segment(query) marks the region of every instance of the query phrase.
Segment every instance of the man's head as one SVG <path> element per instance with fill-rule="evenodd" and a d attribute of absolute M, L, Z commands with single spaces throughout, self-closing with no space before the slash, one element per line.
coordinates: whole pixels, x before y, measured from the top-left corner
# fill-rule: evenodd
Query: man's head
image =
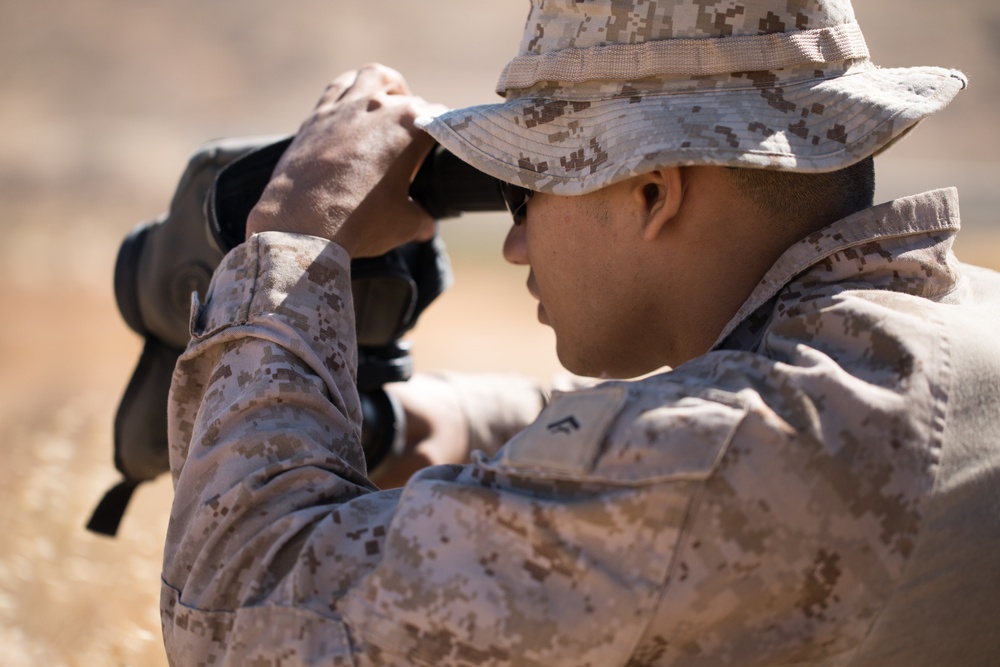
<path fill-rule="evenodd" d="M 778 254 L 807 232 L 870 204 L 871 156 L 889 145 L 922 119 L 945 106 L 966 83 L 961 73 L 937 68 L 879 69 L 873 65 L 849 0 L 669 0 L 533 0 L 519 54 L 506 68 L 497 87 L 505 102 L 457 110 L 418 123 L 447 148 L 486 173 L 541 193 L 531 199 L 524 229 L 513 229 L 506 247 L 507 258 L 532 266 L 529 287 L 542 298 L 542 316 L 555 327 L 562 361 L 575 372 L 625 376 L 679 363 L 705 351 Z"/>
<path fill-rule="evenodd" d="M 525 220 L 511 228 L 504 245 L 504 256 L 513 263 L 529 266 L 528 289 L 539 301 L 538 317 L 556 331 L 558 356 L 566 368 L 578 374 L 599 377 L 634 377 L 664 366 L 675 366 L 708 350 L 716 337 L 772 264 L 792 243 L 840 218 L 871 205 L 874 187 L 872 159 L 832 173 L 806 174 L 704 166 L 666 167 L 630 178 L 580 196 L 566 196 L 538 193 L 530 199 Z"/>

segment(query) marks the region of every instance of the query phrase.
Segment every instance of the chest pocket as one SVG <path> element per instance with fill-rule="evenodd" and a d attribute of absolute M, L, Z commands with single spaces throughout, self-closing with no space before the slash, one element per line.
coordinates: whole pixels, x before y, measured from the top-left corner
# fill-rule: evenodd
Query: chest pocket
<path fill-rule="evenodd" d="M 719 465 L 748 409 L 746 401 L 734 393 L 648 382 L 616 384 L 555 396 L 533 425 L 509 442 L 492 461 L 479 460 L 476 465 L 500 494 L 495 515 L 503 518 L 494 538 L 503 543 L 509 576 L 522 572 L 521 596 L 534 606 L 528 616 L 560 637 L 582 664 L 621 664 L 639 642 L 671 575 L 675 553 L 687 521 L 707 481 Z M 558 664 L 561 649 L 556 646 L 543 664 Z"/>

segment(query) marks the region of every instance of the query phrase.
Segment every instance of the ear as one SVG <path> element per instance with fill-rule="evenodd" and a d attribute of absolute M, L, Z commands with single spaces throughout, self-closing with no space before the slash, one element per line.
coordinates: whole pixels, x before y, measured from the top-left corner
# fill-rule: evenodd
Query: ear
<path fill-rule="evenodd" d="M 666 167 L 637 177 L 634 195 L 641 206 L 645 217 L 643 225 L 643 239 L 653 240 L 662 233 L 677 216 L 683 202 L 684 194 L 682 171 L 680 167 Z"/>

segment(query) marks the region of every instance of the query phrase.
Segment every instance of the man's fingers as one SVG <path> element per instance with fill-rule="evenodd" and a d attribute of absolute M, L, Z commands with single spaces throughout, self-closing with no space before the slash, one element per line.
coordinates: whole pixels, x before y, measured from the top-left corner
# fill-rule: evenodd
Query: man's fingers
<path fill-rule="evenodd" d="M 357 77 L 358 72 L 354 70 L 340 74 L 336 77 L 328 84 L 319 101 L 316 107 L 328 107 L 341 99 L 345 93 L 353 84 Z"/>
<path fill-rule="evenodd" d="M 363 67 L 357 72 L 357 78 L 354 85 L 348 92 L 347 97 L 356 94 L 361 95 L 370 94 L 380 89 L 388 94 L 399 95 L 411 95 L 410 90 L 403 76 L 396 70 L 380 64 L 371 64 Z"/>
<path fill-rule="evenodd" d="M 412 101 L 413 115 L 407 119 L 406 127 L 413 132 L 424 132 L 415 126 L 416 119 L 420 117 L 440 115 L 450 108 L 440 103 L 431 103 L 419 97 L 413 97 Z"/>
<path fill-rule="evenodd" d="M 420 228 L 415 236 L 414 240 L 420 242 L 425 242 L 431 240 L 437 233 L 439 224 L 428 215 L 426 220 Z"/>
<path fill-rule="evenodd" d="M 353 101 L 362 98 L 371 98 L 382 95 L 411 95 L 410 90 L 402 75 L 394 69 L 378 64 L 369 64 L 360 69 L 346 72 L 339 75 L 328 85 L 317 104 L 316 113 L 322 115 L 330 113 L 337 103 Z"/>
<path fill-rule="evenodd" d="M 418 117 L 441 112 L 444 108 L 412 95 L 402 76 L 394 70 L 380 65 L 373 65 L 339 75 L 327 87 L 312 115 L 303 124 L 293 143 L 277 165 L 272 182 L 248 223 L 247 232 L 279 229 L 325 237 L 339 244 L 353 256 L 374 256 L 415 238 L 426 239 L 434 236 L 431 216 L 407 195 L 412 178 L 434 145 L 434 140 L 414 124 Z M 274 184 L 283 184 L 283 191 Z"/>
<path fill-rule="evenodd" d="M 390 94 L 409 94 L 409 89 L 402 75 L 397 71 L 379 64 L 369 64 L 357 70 L 351 70 L 340 74 L 329 83 L 321 96 L 317 106 L 326 107 L 345 99 L 372 95 L 380 92 Z"/>
<path fill-rule="evenodd" d="M 433 149 L 436 143 L 432 137 L 423 131 L 411 125 L 407 127 L 410 132 L 413 139 L 411 143 L 403 152 L 408 153 L 413 161 L 414 166 L 408 180 L 412 181 L 420 167 Z"/>
<path fill-rule="evenodd" d="M 353 77 L 338 97 L 332 102 L 341 101 L 346 102 L 381 94 L 386 95 L 410 95 L 410 90 L 402 75 L 394 69 L 378 64 L 369 64 L 352 73 Z M 342 77 L 338 77 L 335 82 L 340 82 Z"/>

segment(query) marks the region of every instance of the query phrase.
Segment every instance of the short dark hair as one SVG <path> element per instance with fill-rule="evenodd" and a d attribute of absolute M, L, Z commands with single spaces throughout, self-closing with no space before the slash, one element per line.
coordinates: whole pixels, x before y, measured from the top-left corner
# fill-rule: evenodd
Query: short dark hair
<path fill-rule="evenodd" d="M 776 223 L 783 226 L 804 226 L 817 229 L 873 205 L 875 188 L 874 158 L 868 157 L 857 163 L 837 171 L 822 173 L 803 173 L 763 169 L 733 168 L 726 170 L 740 192 L 751 201 L 758 212 L 775 219 Z"/>

